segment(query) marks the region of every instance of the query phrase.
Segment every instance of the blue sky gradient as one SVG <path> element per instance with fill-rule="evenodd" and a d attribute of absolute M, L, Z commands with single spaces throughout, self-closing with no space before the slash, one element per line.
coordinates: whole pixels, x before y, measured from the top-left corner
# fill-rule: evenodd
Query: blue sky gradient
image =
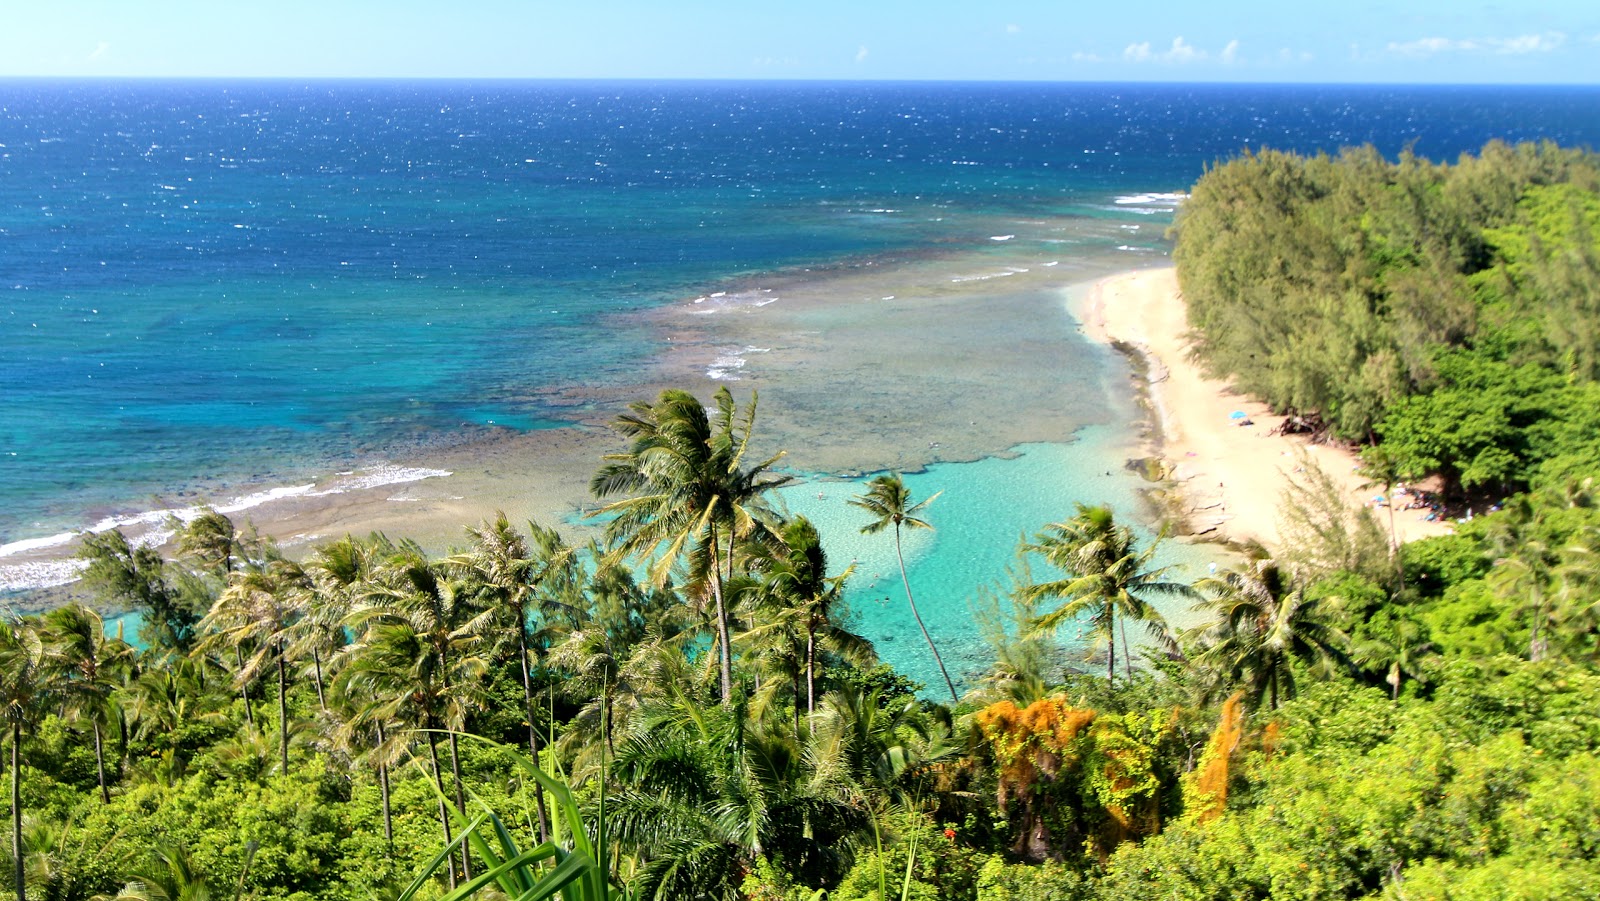
<path fill-rule="evenodd" d="M 1590 0 L 1351 2 L 1341 4 L 1254 0 L 1222 4 L 1149 0 L 1084 3 L 1067 0 L 823 0 L 759 2 L 722 0 L 595 0 L 591 2 L 516 0 L 284 0 L 241 2 L 206 0 L 56 0 L 10 4 L 0 34 L 0 76 L 755 79 L 1568 84 L 1600 84 L 1600 4 Z"/>

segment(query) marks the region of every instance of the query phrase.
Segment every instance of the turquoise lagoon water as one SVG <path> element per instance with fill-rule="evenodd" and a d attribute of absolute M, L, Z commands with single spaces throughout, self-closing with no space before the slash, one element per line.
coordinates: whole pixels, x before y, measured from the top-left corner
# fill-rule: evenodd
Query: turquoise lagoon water
<path fill-rule="evenodd" d="M 1015 562 L 1019 541 L 1031 538 L 1047 524 L 1071 518 L 1078 502 L 1108 505 L 1147 542 L 1157 538 L 1149 526 L 1152 510 L 1142 493 L 1150 484 L 1120 465 L 1128 450 L 1120 429 L 1085 428 L 1073 443 L 1018 446 L 1011 457 L 995 457 L 972 463 L 938 464 L 904 477 L 915 501 L 943 492 L 920 514 L 936 528 L 902 533 L 908 574 L 920 614 L 959 688 L 987 669 L 994 656 L 974 624 L 971 604 L 981 587 L 1004 596 L 1007 567 Z M 865 512 L 848 504 L 849 497 L 865 492 L 866 480 L 814 479 L 781 491 L 788 509 L 817 523 L 833 570 L 856 567 L 845 597 L 857 619 L 857 627 L 897 669 L 925 684 L 930 697 L 940 697 L 942 681 L 907 606 L 890 531 L 861 535 Z M 1188 582 L 1205 575 L 1210 564 L 1228 559 L 1218 547 L 1166 541 L 1155 563 L 1170 567 L 1173 581 Z M 1057 636 L 1072 662 L 1084 662 L 1089 637 L 1068 625 Z M 1194 623 L 1186 601 L 1157 602 L 1175 628 Z M 1035 579 L 1052 578 L 1050 568 L 1034 556 L 1030 563 Z M 1128 636 L 1137 641 L 1144 636 L 1136 631 Z"/>

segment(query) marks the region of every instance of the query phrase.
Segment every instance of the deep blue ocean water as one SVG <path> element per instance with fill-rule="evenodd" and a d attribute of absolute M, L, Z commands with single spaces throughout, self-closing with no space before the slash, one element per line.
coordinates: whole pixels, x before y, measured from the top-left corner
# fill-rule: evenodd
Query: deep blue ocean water
<path fill-rule="evenodd" d="M 998 218 L 1081 219 L 1136 218 L 1117 198 L 1184 190 L 1212 163 L 1253 147 L 1324 151 L 1370 142 L 1390 156 L 1409 146 L 1428 158 L 1451 159 L 1496 138 L 1600 146 L 1600 88 L 534 82 L 24 81 L 0 81 L 0 545 L 83 527 L 100 511 L 180 486 L 252 479 L 278 485 L 376 449 L 460 438 L 464 423 L 536 428 L 564 421 L 542 397 L 563 385 L 628 385 L 653 351 L 644 329 L 617 315 L 683 299 L 757 274 L 983 248 Z"/>

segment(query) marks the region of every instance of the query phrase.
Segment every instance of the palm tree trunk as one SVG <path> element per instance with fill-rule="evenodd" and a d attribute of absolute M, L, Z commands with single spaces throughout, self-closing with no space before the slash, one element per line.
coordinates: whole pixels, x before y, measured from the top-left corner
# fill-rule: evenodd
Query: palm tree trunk
<path fill-rule="evenodd" d="M 898 561 L 910 609 L 929 647 L 931 652 L 952 696 L 953 701 L 959 703 L 959 698 L 952 681 L 933 642 L 922 621 L 915 605 L 904 562 L 900 536 L 899 522 L 895 522 L 895 543 Z"/>
<path fill-rule="evenodd" d="M 99 721 L 97 717 L 93 721 L 97 775 L 103 804 L 109 804 L 109 794 L 106 780 L 104 763 L 103 740 L 101 726 Z"/>
<path fill-rule="evenodd" d="M 452 728 L 448 734 L 451 753 L 455 803 L 458 812 L 465 815 L 462 781 L 459 764 L 458 744 L 456 731 Z M 461 847 L 462 867 L 463 876 L 470 881 L 473 877 L 467 843 L 464 842 Z"/>
<path fill-rule="evenodd" d="M 281 642 L 277 646 L 277 660 L 279 732 L 280 760 L 282 774 L 287 776 L 289 772 L 288 753 L 288 742 L 285 665 Z"/>
<path fill-rule="evenodd" d="M 816 645 L 815 638 L 815 624 L 808 621 L 808 628 L 806 658 L 807 706 L 807 713 L 808 717 L 814 714 L 815 649 Z"/>
<path fill-rule="evenodd" d="M 20 777 L 20 724 L 13 722 L 12 731 L 11 760 L 11 795 L 14 872 L 17 901 L 26 901 L 25 871 L 22 847 Z"/>
<path fill-rule="evenodd" d="M 1386 485 L 1386 494 L 1389 500 L 1388 509 L 1391 532 L 1392 551 L 1395 557 L 1399 581 L 1399 587 L 1402 592 L 1405 586 L 1405 575 L 1403 557 L 1401 550 L 1401 546 L 1395 524 L 1394 512 L 1393 495 Z"/>
<path fill-rule="evenodd" d="M 1114 684 L 1115 662 L 1115 609 L 1108 604 L 1107 612 L 1108 618 L 1107 636 L 1108 640 L 1108 669 L 1107 674 L 1108 686 Z"/>
<path fill-rule="evenodd" d="M 446 848 L 451 844 L 452 838 L 445 790 L 437 753 L 436 733 L 433 728 L 433 717 L 429 715 L 427 732 L 431 761 L 439 794 L 438 810 L 443 830 Z M 457 875 L 453 857 L 449 866 L 449 883 L 452 890 L 457 887 Z"/>
<path fill-rule="evenodd" d="M 319 704 L 319 709 L 326 714 L 327 708 L 325 697 L 322 668 L 320 662 L 320 651 L 313 645 L 312 650 L 314 665 L 314 678 Z"/>
<path fill-rule="evenodd" d="M 720 571 L 719 548 L 716 530 L 714 524 L 711 529 L 710 542 L 712 556 L 711 577 L 711 586 L 715 602 L 717 637 L 722 694 L 721 703 L 725 706 L 731 705 L 731 650 L 729 644 L 729 624 L 723 596 Z"/>
<path fill-rule="evenodd" d="M 528 662 L 529 656 L 526 630 L 526 612 L 520 603 L 513 606 L 518 620 L 519 658 L 519 669 L 522 679 L 528 730 L 528 741 L 531 758 L 536 766 L 539 762 L 539 751 L 534 703 Z M 542 783 L 536 780 L 534 784 L 538 839 L 541 844 L 548 840 L 548 832 Z"/>
<path fill-rule="evenodd" d="M 1123 656 L 1126 676 L 1130 682 L 1133 675 L 1131 663 L 1131 647 L 1128 641 L 1126 633 L 1126 618 L 1123 618 L 1118 624 L 1124 650 Z"/>
<path fill-rule="evenodd" d="M 244 662 L 241 648 L 235 644 L 236 662 L 241 675 L 240 693 L 245 703 L 245 710 L 247 723 L 254 728 L 254 723 L 250 697 L 248 690 L 248 682 L 243 679 Z"/>
<path fill-rule="evenodd" d="M 379 755 L 379 769 L 378 774 L 384 820 L 384 831 L 387 847 L 392 851 L 393 843 L 393 836 L 390 788 L 387 763 L 382 758 L 382 749 L 385 739 L 382 725 L 380 721 L 377 725 L 377 742 L 375 749 Z"/>
<path fill-rule="evenodd" d="M 800 737 L 800 716 L 799 695 L 801 674 L 800 669 L 797 665 L 792 671 L 793 729 L 797 742 Z"/>

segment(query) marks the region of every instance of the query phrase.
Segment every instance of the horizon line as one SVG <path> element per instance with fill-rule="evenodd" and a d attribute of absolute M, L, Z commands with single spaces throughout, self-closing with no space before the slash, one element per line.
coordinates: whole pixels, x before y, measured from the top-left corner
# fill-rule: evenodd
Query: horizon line
<path fill-rule="evenodd" d="M 12 74 L 0 73 L 0 82 L 210 82 L 349 83 L 585 83 L 775 85 L 833 84 L 866 85 L 1009 85 L 1103 87 L 1254 87 L 1396 88 L 1577 88 L 1600 89 L 1600 82 L 1296 81 L 1195 80 L 1189 81 L 1094 79 L 1022 79 L 779 77 L 606 76 L 359 75 L 110 75 Z"/>

